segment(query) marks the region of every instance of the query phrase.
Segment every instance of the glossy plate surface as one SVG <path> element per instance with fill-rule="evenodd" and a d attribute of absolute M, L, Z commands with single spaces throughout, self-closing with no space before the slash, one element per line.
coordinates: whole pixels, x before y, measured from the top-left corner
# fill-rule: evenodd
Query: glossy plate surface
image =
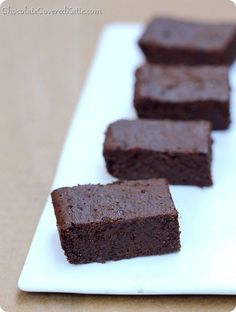
<path fill-rule="evenodd" d="M 214 186 L 210 188 L 171 186 L 171 192 L 177 208 L 180 214 L 182 251 L 178 253 L 160 256 L 144 257 L 101 264 L 95 263 L 83 265 L 72 265 L 67 262 L 60 246 L 51 200 L 47 201 L 29 251 L 18 285 L 21 290 L 35 292 L 58 292 L 104 294 L 236 294 L 236 213 L 235 188 L 236 166 L 236 122 L 235 97 L 232 92 L 232 125 L 228 131 L 218 132 L 213 132 L 213 170 Z M 133 24 L 111 24 L 104 29 L 81 96 L 64 145 L 52 189 L 64 186 L 71 186 L 81 183 L 107 183 L 113 180 L 106 171 L 102 153 L 102 148 L 105 129 L 109 123 L 121 118 L 135 118 L 135 113 L 132 105 L 134 78 L 134 72 L 136 68 L 143 60 L 136 43 L 142 29 L 141 25 Z M 236 68 L 232 67 L 230 73 L 231 85 L 236 84 Z"/>

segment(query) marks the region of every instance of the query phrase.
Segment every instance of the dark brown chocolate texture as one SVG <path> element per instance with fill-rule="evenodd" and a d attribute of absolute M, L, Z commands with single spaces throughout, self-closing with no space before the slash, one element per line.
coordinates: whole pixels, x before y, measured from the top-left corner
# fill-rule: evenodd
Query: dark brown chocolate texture
<path fill-rule="evenodd" d="M 222 130 L 228 128 L 230 121 L 230 90 L 228 76 L 228 67 L 222 66 L 177 66 L 166 66 L 145 64 L 136 71 L 136 78 L 134 99 L 134 103 L 138 116 L 142 118 L 159 119 L 186 120 L 209 120 L 212 124 L 214 130 Z"/>
<path fill-rule="evenodd" d="M 128 180 L 158 178 L 167 178 L 170 184 L 206 186 L 212 185 L 211 172 L 211 124 L 206 121 L 158 121 L 140 119 L 136 120 L 120 120 L 110 125 L 107 129 L 103 152 L 105 159 L 108 172 L 115 177 Z"/>
<path fill-rule="evenodd" d="M 171 18 L 156 18 L 147 27 L 144 33 L 140 39 L 139 44 L 147 60 L 150 62 L 162 64 L 182 64 L 191 65 L 210 64 L 208 65 L 225 64 L 230 65 L 234 60 L 236 53 L 236 28 L 235 24 L 210 24 L 198 22 L 192 22 L 176 20 Z"/>
<path fill-rule="evenodd" d="M 55 190 L 51 193 L 61 243 L 62 247 L 69 262 L 73 264 L 95 262 L 104 262 L 110 260 L 116 260 L 140 256 L 157 255 L 177 251 L 180 249 L 180 236 L 178 218 L 178 214 L 171 197 L 166 179 L 159 179 L 157 180 L 129 181 L 121 181 L 106 185 L 81 185 L 73 187 L 66 187 Z"/>

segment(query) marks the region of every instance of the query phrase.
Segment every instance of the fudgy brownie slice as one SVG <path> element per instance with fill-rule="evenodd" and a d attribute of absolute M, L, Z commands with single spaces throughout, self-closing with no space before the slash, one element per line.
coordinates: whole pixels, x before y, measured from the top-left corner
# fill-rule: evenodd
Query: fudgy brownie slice
<path fill-rule="evenodd" d="M 234 60 L 236 53 L 236 28 L 235 24 L 211 24 L 176 20 L 171 18 L 157 18 L 150 23 L 139 41 L 139 44 L 148 61 L 150 62 L 164 64 L 186 64 L 190 65 L 209 64 L 213 65 L 218 64 L 231 64 Z"/>
<path fill-rule="evenodd" d="M 140 256 L 157 255 L 177 251 L 180 249 L 180 236 L 178 218 L 178 214 L 171 197 L 168 186 L 167 181 L 163 179 L 157 180 L 129 181 L 120 181 L 106 185 L 80 185 L 73 187 L 66 187 L 55 190 L 51 193 L 61 243 L 62 247 L 69 262 L 74 264 L 94 262 L 104 262 L 108 260 L 116 260 Z"/>
<path fill-rule="evenodd" d="M 120 120 L 110 125 L 107 129 L 103 152 L 105 159 L 108 172 L 117 178 L 130 180 L 156 178 L 167 178 L 170 184 L 206 186 L 212 185 L 211 172 L 211 124 L 206 121 L 155 121 L 140 119 L 136 120 Z"/>
<path fill-rule="evenodd" d="M 197 67 L 183 66 L 166 66 L 146 64 L 136 70 L 136 79 L 134 99 L 134 104 L 139 117 L 143 118 L 158 119 L 189 120 L 207 120 L 212 121 L 213 129 L 218 130 L 226 129 L 229 125 L 230 121 L 230 90 L 228 76 L 228 67 L 220 66 L 201 66 Z"/>

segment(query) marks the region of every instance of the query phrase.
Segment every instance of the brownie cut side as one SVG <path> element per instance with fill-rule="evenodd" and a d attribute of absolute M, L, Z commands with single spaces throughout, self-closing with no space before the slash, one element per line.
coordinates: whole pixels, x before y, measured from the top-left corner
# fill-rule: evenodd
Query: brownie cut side
<path fill-rule="evenodd" d="M 145 64 L 136 70 L 136 78 L 134 98 L 134 105 L 138 115 L 140 118 L 159 119 L 186 120 L 209 120 L 212 124 L 214 130 L 222 130 L 228 128 L 230 121 L 230 89 L 228 75 L 228 67 L 222 66 L 200 66 L 196 67 L 186 66 L 166 66 Z"/>
<path fill-rule="evenodd" d="M 143 52 L 149 62 L 163 64 L 175 64 L 198 65 L 202 64 L 217 65 L 229 65 L 234 61 L 236 53 L 236 24 L 212 24 L 177 20 L 170 18 L 157 18 L 150 22 L 139 41 L 139 45 Z"/>
<path fill-rule="evenodd" d="M 178 214 L 170 194 L 167 181 L 164 179 L 152 179 L 154 180 L 132 181 L 120 181 L 105 185 L 80 185 L 73 187 L 66 187 L 54 190 L 51 194 L 62 248 L 69 262 L 75 264 L 95 262 L 104 262 L 110 260 L 117 260 L 141 256 L 158 255 L 173 252 L 180 250 L 180 235 L 178 218 Z"/>
<path fill-rule="evenodd" d="M 167 178 L 170 184 L 205 186 L 212 186 L 211 169 L 211 147 L 212 143 L 211 136 L 211 124 L 206 121 L 158 121 L 140 119 L 136 120 L 120 120 L 110 125 L 107 130 L 104 145 L 103 154 L 105 158 L 107 170 L 112 175 L 120 179 L 132 180 L 139 179 L 162 178 Z"/>

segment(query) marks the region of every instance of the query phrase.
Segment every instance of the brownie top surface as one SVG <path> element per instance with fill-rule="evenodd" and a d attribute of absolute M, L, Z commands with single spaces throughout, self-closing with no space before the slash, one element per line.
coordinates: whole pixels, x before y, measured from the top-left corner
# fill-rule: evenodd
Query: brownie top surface
<path fill-rule="evenodd" d="M 145 64 L 136 70 L 136 85 L 135 96 L 137 101 L 140 98 L 145 99 L 167 101 L 174 103 L 179 103 L 199 101 L 215 100 L 218 101 L 229 101 L 229 92 L 228 67 L 224 66 L 200 66 L 196 67 L 184 66 L 177 67 L 173 66 L 165 66 Z"/>
<path fill-rule="evenodd" d="M 150 120 L 139 119 L 135 120 L 120 120 L 113 123 L 108 128 L 104 145 L 104 152 L 111 151 L 119 152 L 119 150 L 126 151 L 131 151 L 135 152 L 139 150 L 143 150 L 166 153 L 168 154 L 189 153 L 193 154 L 198 153 L 203 153 L 207 154 L 210 150 L 211 144 L 210 134 L 211 128 L 210 122 L 206 121 L 181 121 L 159 120 Z"/>
<path fill-rule="evenodd" d="M 167 181 L 164 179 L 150 179 L 152 180 L 120 181 L 105 185 L 80 185 L 73 187 L 66 187 L 55 190 L 51 193 L 58 225 L 62 227 L 67 227 L 73 224 L 79 224 L 99 222 L 103 222 L 107 223 L 115 221 L 140 218 L 153 217 L 160 215 L 178 215 L 170 195 Z"/>
<path fill-rule="evenodd" d="M 182 21 L 169 18 L 157 18 L 150 22 L 140 40 L 140 44 L 148 44 L 166 47 L 167 48 L 176 48 L 197 49 L 203 51 L 220 50 L 224 50 L 229 44 L 233 39 L 236 33 L 236 26 L 233 24 L 211 24 L 196 22 Z"/>

